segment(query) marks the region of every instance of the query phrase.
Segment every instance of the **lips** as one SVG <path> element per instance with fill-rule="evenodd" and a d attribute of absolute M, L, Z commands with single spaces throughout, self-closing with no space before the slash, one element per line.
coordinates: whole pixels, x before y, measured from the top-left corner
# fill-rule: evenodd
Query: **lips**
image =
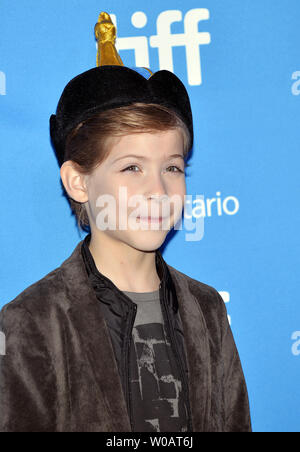
<path fill-rule="evenodd" d="M 164 219 L 161 217 L 142 217 L 138 216 L 137 219 L 141 219 L 142 221 L 155 222 L 160 222 Z"/>

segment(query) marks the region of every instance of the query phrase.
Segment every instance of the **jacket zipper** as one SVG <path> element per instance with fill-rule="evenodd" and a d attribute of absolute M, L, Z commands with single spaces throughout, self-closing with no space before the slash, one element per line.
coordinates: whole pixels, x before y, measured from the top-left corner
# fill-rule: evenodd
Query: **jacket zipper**
<path fill-rule="evenodd" d="M 131 307 L 130 311 L 131 319 L 130 326 L 127 337 L 125 339 L 128 344 L 126 352 L 126 354 L 124 354 L 125 364 L 125 381 L 126 379 L 125 388 L 125 396 L 130 423 L 131 427 L 131 431 L 133 431 L 133 425 L 131 409 L 130 400 L 130 396 L 129 391 L 130 393 L 129 380 L 129 372 L 130 350 L 130 346 L 132 338 L 132 332 L 137 310 L 137 305 L 135 304 L 130 300 L 131 302 Z"/>
<path fill-rule="evenodd" d="M 188 414 L 188 428 L 192 431 L 193 431 L 192 426 L 192 421 L 190 408 L 189 404 L 188 389 L 187 391 L 188 386 L 188 383 L 183 366 L 181 358 L 181 356 L 178 349 L 177 342 L 173 328 L 171 326 L 168 309 L 166 308 L 165 303 L 165 291 L 163 291 L 163 302 L 161 303 L 163 308 L 163 311 L 166 315 L 167 323 L 166 321 L 166 326 L 168 330 L 171 341 L 172 342 L 175 349 L 176 356 L 178 356 L 178 359 L 182 378 L 183 386 L 183 390 L 185 395 L 185 399 L 187 403 L 187 406 L 186 406 Z"/>

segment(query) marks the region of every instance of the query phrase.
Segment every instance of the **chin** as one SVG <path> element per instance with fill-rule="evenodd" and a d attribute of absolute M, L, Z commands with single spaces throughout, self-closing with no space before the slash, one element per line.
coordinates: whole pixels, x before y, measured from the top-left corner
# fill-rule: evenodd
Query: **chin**
<path fill-rule="evenodd" d="M 133 237 L 131 233 L 128 239 L 127 244 L 138 250 L 146 252 L 152 252 L 156 250 L 161 247 L 165 240 L 168 231 L 136 231 Z"/>

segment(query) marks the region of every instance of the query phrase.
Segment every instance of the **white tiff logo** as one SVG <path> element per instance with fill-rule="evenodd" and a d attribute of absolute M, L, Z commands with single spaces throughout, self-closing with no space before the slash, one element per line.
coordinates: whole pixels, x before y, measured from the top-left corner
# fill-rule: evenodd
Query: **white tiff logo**
<path fill-rule="evenodd" d="M 4 333 L 0 331 L 0 356 L 4 356 L 6 354 L 5 351 L 6 353 L 6 349 L 5 334 Z"/>
<path fill-rule="evenodd" d="M 295 341 L 292 346 L 292 354 L 295 356 L 300 356 L 300 331 L 295 331 L 292 335 L 291 339 L 294 341 Z"/>
<path fill-rule="evenodd" d="M 0 95 L 4 96 L 5 94 L 6 96 L 6 77 L 5 73 L 0 71 Z"/>
<path fill-rule="evenodd" d="M 134 50 L 135 54 L 135 62 L 137 67 L 146 67 L 151 69 L 149 54 L 149 43 L 152 48 L 158 48 L 158 53 L 160 70 L 168 70 L 174 73 L 173 52 L 173 47 L 185 47 L 186 51 L 186 60 L 188 79 L 189 85 L 202 85 L 202 76 L 200 52 L 200 45 L 206 45 L 211 43 L 211 37 L 209 32 L 198 32 L 198 25 L 201 21 L 205 21 L 209 20 L 210 16 L 209 10 L 205 8 L 196 8 L 188 11 L 183 18 L 183 13 L 179 10 L 170 10 L 164 11 L 157 16 L 156 27 L 157 34 L 150 37 L 145 36 L 125 37 L 118 37 L 116 41 L 116 47 L 118 51 L 125 50 Z M 140 11 L 133 14 L 131 18 L 131 22 L 134 27 L 140 29 L 145 27 L 148 21 L 147 15 L 144 12 Z M 172 23 L 184 21 L 184 32 L 173 34 L 171 30 Z M 118 30 L 116 15 L 111 14 L 111 18 Z"/>

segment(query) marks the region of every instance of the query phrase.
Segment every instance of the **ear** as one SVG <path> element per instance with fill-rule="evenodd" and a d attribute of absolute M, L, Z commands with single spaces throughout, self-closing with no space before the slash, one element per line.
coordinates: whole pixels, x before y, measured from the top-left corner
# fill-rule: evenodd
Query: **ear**
<path fill-rule="evenodd" d="M 70 198 L 78 202 L 83 203 L 88 202 L 88 193 L 85 181 L 85 176 L 79 172 L 78 167 L 75 162 L 69 160 L 64 162 L 60 169 L 60 173 L 63 184 Z"/>

